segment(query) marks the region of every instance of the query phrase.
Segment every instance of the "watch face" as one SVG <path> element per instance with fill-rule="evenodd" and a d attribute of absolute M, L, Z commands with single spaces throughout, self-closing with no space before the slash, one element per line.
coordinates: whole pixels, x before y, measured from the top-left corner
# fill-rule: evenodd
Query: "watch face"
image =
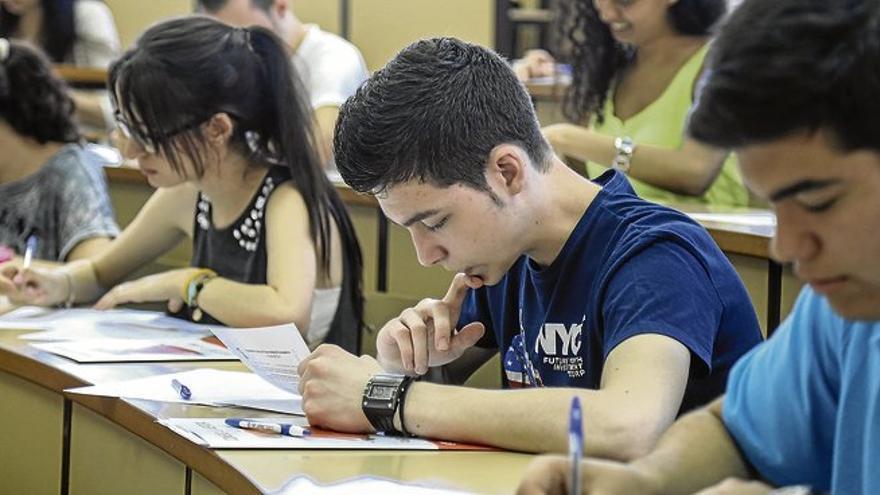
<path fill-rule="evenodd" d="M 372 399 L 377 399 L 384 400 L 391 399 L 397 388 L 396 386 L 382 385 L 373 385 L 370 389 L 368 397 Z"/>

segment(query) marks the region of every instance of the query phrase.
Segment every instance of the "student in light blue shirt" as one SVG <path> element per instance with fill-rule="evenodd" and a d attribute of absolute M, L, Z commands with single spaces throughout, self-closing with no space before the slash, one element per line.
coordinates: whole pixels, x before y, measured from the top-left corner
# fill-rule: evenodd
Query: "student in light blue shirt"
<path fill-rule="evenodd" d="M 771 251 L 780 262 L 792 264 L 797 275 L 807 284 L 789 318 L 769 341 L 748 353 L 731 370 L 726 396 L 674 423 L 650 454 L 627 464 L 585 461 L 582 478 L 583 493 L 770 493 L 773 488 L 787 486 L 786 493 L 880 494 L 880 242 L 880 99 L 880 2 L 854 2 L 843 0 L 745 0 L 729 19 L 713 45 L 706 77 L 690 121 L 690 131 L 699 141 L 736 150 L 745 179 L 756 195 L 769 201 L 776 212 L 778 225 Z M 535 460 L 519 490 L 521 494 L 567 493 L 571 462 L 560 457 Z"/>

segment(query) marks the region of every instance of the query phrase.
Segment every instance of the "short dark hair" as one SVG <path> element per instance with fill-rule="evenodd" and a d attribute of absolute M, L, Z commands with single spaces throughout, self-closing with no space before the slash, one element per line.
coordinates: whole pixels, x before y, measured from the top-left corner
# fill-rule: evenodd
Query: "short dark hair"
<path fill-rule="evenodd" d="M 209 13 L 214 13 L 226 6 L 229 0 L 195 0 L 195 9 L 198 11 L 203 11 Z M 249 0 L 252 5 L 264 11 L 268 12 L 273 4 L 273 0 Z"/>
<path fill-rule="evenodd" d="M 592 0 L 562 0 L 559 5 L 558 24 L 570 52 L 566 58 L 572 63 L 573 80 L 563 102 L 564 115 L 571 121 L 581 123 L 587 118 L 595 116 L 600 124 L 604 119 L 603 109 L 613 82 L 636 58 L 636 50 L 633 46 L 623 44 L 614 38 L 607 24 L 601 20 Z M 670 24 L 679 34 L 691 36 L 707 36 L 727 11 L 727 0 L 679 0 L 668 8 L 667 15 Z"/>
<path fill-rule="evenodd" d="M 0 63 L 0 119 L 6 122 L 19 134 L 33 139 L 42 144 L 49 142 L 78 142 L 81 138 L 74 119 L 75 106 L 68 93 L 65 83 L 53 75 L 49 61 L 39 50 L 25 43 L 9 39 L 9 53 L 5 60 Z"/>
<path fill-rule="evenodd" d="M 416 42 L 404 49 L 382 69 L 378 71 L 341 107 L 336 126 L 334 145 L 336 163 L 344 180 L 356 191 L 378 193 L 394 185 L 414 179 L 444 187 L 459 183 L 481 190 L 488 190 L 485 169 L 489 153 L 499 144 L 513 143 L 522 147 L 538 170 L 546 170 L 550 151 L 542 136 L 529 96 L 506 62 L 491 50 L 452 38 L 433 38 Z"/>
<path fill-rule="evenodd" d="M 875 1 L 833 0 L 746 0 L 732 14 L 721 30 L 707 58 L 708 69 L 699 85 L 697 100 L 690 116 L 689 133 L 698 140 L 720 147 L 735 148 L 770 141 L 800 132 L 831 131 L 842 149 L 880 149 L 880 36 L 880 3 Z"/>

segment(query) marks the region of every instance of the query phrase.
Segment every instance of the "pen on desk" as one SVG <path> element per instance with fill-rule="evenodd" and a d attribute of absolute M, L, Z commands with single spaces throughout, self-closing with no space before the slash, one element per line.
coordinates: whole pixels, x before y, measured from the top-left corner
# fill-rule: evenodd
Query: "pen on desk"
<path fill-rule="evenodd" d="M 36 235 L 32 234 L 27 238 L 22 269 L 24 270 L 29 269 L 32 262 L 33 257 L 37 248 L 38 242 Z"/>
<path fill-rule="evenodd" d="M 190 389 L 175 378 L 171 382 L 172 387 L 175 389 L 181 398 L 181 399 L 188 400 L 190 399 L 192 394 Z"/>
<path fill-rule="evenodd" d="M 581 460 L 583 452 L 583 425 L 581 404 L 578 397 L 574 397 L 571 402 L 569 432 L 569 449 L 570 459 L 572 464 L 570 490 L 571 495 L 580 495 L 581 469 Z"/>
<path fill-rule="evenodd" d="M 275 433 L 295 437 L 301 437 L 311 434 L 308 429 L 293 424 L 283 423 L 278 423 L 237 418 L 228 418 L 224 421 L 227 425 L 238 428 L 255 430 L 265 432 Z"/>

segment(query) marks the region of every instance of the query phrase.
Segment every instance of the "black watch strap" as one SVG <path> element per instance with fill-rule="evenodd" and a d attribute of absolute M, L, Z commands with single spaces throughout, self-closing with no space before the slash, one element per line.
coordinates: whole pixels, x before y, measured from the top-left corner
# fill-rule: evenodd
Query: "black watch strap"
<path fill-rule="evenodd" d="M 413 378 L 408 376 L 380 373 L 370 378 L 365 387 L 362 400 L 362 409 L 366 417 L 375 430 L 391 435 L 400 435 L 404 433 L 394 427 L 394 418 L 407 389 Z"/>

